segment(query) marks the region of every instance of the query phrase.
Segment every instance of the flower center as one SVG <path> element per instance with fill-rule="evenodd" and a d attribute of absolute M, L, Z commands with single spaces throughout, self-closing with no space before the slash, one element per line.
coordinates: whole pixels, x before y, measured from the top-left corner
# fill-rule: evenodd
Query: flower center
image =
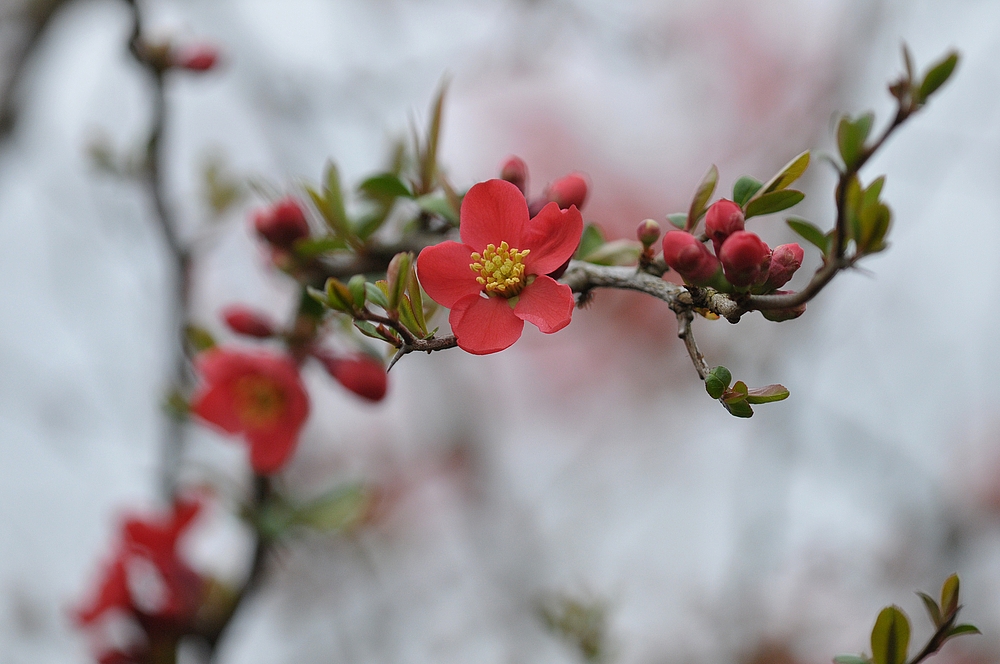
<path fill-rule="evenodd" d="M 523 289 L 525 285 L 525 267 L 523 260 L 528 255 L 530 250 L 519 251 L 515 248 L 511 248 L 504 240 L 498 248 L 492 244 L 487 245 L 482 255 L 477 252 L 471 254 L 470 258 L 475 262 L 470 263 L 470 268 L 479 275 L 476 280 L 483 286 L 483 291 L 488 295 L 509 298 L 518 295 Z"/>
<path fill-rule="evenodd" d="M 248 375 L 238 379 L 234 385 L 236 411 L 241 422 L 251 428 L 260 428 L 271 425 L 279 418 L 285 407 L 285 400 L 284 395 L 277 385 L 271 380 L 261 375 Z"/>

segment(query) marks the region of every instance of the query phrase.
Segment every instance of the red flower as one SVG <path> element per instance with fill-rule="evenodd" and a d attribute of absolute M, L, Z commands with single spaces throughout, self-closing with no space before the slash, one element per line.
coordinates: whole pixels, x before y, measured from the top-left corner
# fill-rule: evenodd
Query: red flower
<path fill-rule="evenodd" d="M 289 248 L 298 240 L 309 236 L 309 227 L 304 213 L 298 202 L 293 197 L 286 197 L 268 208 L 257 212 L 254 217 L 254 224 L 257 232 L 267 241 L 276 247 Z"/>
<path fill-rule="evenodd" d="M 574 300 L 571 289 L 546 275 L 560 267 L 575 251 L 583 231 L 582 217 L 575 207 L 562 212 L 555 203 L 549 203 L 531 220 L 525 199 L 515 185 L 502 180 L 491 180 L 472 186 L 463 200 L 460 218 L 461 243 L 450 241 L 426 248 L 419 254 L 417 267 L 421 283 L 431 298 L 451 310 L 449 321 L 460 347 L 473 354 L 488 354 L 506 349 L 521 336 L 524 320 L 532 323 L 545 333 L 557 332 L 571 322 Z"/>
<path fill-rule="evenodd" d="M 275 326 L 266 316 L 248 307 L 241 305 L 232 305 L 222 310 L 223 317 L 228 326 L 235 332 L 244 335 L 259 338 L 269 338 L 275 334 Z"/>
<path fill-rule="evenodd" d="M 361 397 L 374 402 L 380 401 L 385 397 L 388 387 L 387 374 L 382 364 L 375 360 L 363 355 L 352 357 L 338 357 L 323 351 L 314 351 L 314 355 L 324 366 L 330 375 L 339 382 L 342 386 Z"/>
<path fill-rule="evenodd" d="M 192 398 L 192 411 L 204 420 L 231 434 L 242 433 L 250 447 L 250 462 L 257 474 L 268 474 L 278 471 L 291 455 L 297 442 L 299 432 L 309 412 L 309 400 L 295 364 L 288 358 L 260 352 L 244 352 L 215 348 L 204 353 L 198 358 L 197 366 L 206 382 Z"/>

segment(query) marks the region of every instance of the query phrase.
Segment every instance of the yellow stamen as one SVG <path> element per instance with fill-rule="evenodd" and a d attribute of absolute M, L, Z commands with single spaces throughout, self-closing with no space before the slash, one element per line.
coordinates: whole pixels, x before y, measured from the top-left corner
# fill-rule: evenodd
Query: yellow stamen
<path fill-rule="evenodd" d="M 502 241 L 499 248 L 492 244 L 487 245 L 482 254 L 472 253 L 470 257 L 474 262 L 470 264 L 470 268 L 479 275 L 476 280 L 482 285 L 484 292 L 488 295 L 508 298 L 518 295 L 526 285 L 524 272 L 525 268 L 523 261 L 528 254 L 530 250 L 519 251 L 515 248 L 510 248 L 506 241 Z"/>
<path fill-rule="evenodd" d="M 251 428 L 258 428 L 274 424 L 286 407 L 284 395 L 277 385 L 271 380 L 261 375 L 248 375 L 238 379 L 234 386 L 235 407 L 239 418 L 244 424 Z"/>

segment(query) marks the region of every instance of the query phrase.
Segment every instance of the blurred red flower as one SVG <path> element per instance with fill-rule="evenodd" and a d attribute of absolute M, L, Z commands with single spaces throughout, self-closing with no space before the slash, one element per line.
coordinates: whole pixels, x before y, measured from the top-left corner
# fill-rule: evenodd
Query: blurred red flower
<path fill-rule="evenodd" d="M 577 248 L 583 229 L 582 216 L 575 206 L 561 211 L 556 203 L 549 203 L 533 218 L 529 218 L 528 207 L 523 195 L 515 185 L 502 180 L 491 180 L 472 186 L 463 200 L 460 216 L 461 242 L 448 241 L 423 249 L 418 258 L 418 274 L 422 285 L 431 298 L 451 310 L 449 319 L 459 347 L 473 354 L 488 354 L 506 349 L 520 337 L 526 320 L 545 333 L 556 332 L 570 323 L 574 304 L 571 288 L 547 276 L 568 260 Z"/>
<path fill-rule="evenodd" d="M 230 434 L 242 433 L 250 447 L 250 463 L 257 474 L 269 474 L 277 471 L 284 465 L 294 450 L 300 430 L 309 412 L 309 400 L 295 364 L 291 359 L 262 352 L 247 352 L 216 348 L 203 353 L 197 360 L 197 367 L 205 382 L 192 398 L 192 411 L 202 419 Z"/>

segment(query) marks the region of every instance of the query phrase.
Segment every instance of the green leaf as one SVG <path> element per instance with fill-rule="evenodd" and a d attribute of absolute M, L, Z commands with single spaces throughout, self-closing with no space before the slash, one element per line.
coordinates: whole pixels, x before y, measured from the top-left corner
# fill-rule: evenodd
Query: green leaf
<path fill-rule="evenodd" d="M 187 325 L 185 328 L 185 337 L 189 346 L 199 353 L 210 349 L 216 346 L 216 342 L 213 336 L 204 328 L 193 325 Z"/>
<path fill-rule="evenodd" d="M 579 245 L 574 255 L 575 259 L 581 259 L 589 255 L 599 247 L 605 243 L 604 235 L 598 226 L 589 223 L 584 229 Z"/>
<path fill-rule="evenodd" d="M 413 314 L 419 328 L 425 337 L 427 333 L 426 328 L 426 323 L 422 292 L 417 276 L 415 267 L 411 267 L 407 289 L 412 306 Z"/>
<path fill-rule="evenodd" d="M 360 309 L 364 308 L 366 300 L 366 281 L 364 275 L 355 275 L 348 281 L 348 288 L 353 298 L 354 303 L 357 308 Z"/>
<path fill-rule="evenodd" d="M 459 223 L 459 215 L 448 198 L 435 194 L 428 194 L 415 200 L 422 210 L 428 213 L 438 215 L 453 224 Z"/>
<path fill-rule="evenodd" d="M 957 609 L 959 601 L 959 590 L 960 582 L 957 574 L 953 574 L 947 578 L 942 587 L 940 606 L 945 619 L 951 618 Z"/>
<path fill-rule="evenodd" d="M 395 311 L 407 287 L 413 254 L 409 252 L 402 252 L 396 254 L 390 262 L 387 271 L 387 275 L 388 291 L 387 295 L 389 311 Z"/>
<path fill-rule="evenodd" d="M 359 523 L 366 513 L 369 503 L 369 495 L 362 485 L 354 485 L 335 490 L 294 510 L 291 515 L 291 523 L 303 525 L 325 532 L 347 529 Z"/>
<path fill-rule="evenodd" d="M 736 417 L 743 418 L 749 418 L 753 416 L 753 411 L 751 407 L 747 402 L 745 398 L 732 401 L 723 401 L 723 404 L 730 414 Z"/>
<path fill-rule="evenodd" d="M 866 659 L 866 658 L 854 655 L 839 655 L 833 658 L 833 662 L 836 664 L 870 664 L 870 660 Z"/>
<path fill-rule="evenodd" d="M 803 219 L 796 217 L 790 217 L 785 220 L 789 227 L 801 237 L 818 248 L 825 255 L 829 249 L 829 239 L 818 227 Z"/>
<path fill-rule="evenodd" d="M 424 150 L 420 156 L 420 174 L 423 193 L 429 193 L 433 188 L 435 178 L 437 174 L 437 157 L 444 100 L 448 85 L 447 81 L 443 81 L 433 104 Z"/>
<path fill-rule="evenodd" d="M 720 399 L 725 391 L 729 386 L 732 380 L 731 372 L 725 366 L 718 366 L 711 369 L 706 377 L 705 382 L 706 390 L 713 399 Z"/>
<path fill-rule="evenodd" d="M 348 245 L 343 239 L 332 236 L 312 238 L 304 238 L 296 242 L 294 246 L 294 251 L 302 257 L 311 258 L 332 251 L 343 250 L 347 249 Z"/>
<path fill-rule="evenodd" d="M 874 664 L 905 664 L 910 635 L 910 624 L 908 619 L 901 609 L 895 606 L 889 606 L 882 610 L 877 619 L 871 634 L 871 645 Z"/>
<path fill-rule="evenodd" d="M 642 244 L 637 241 L 624 239 L 619 239 L 603 244 L 582 258 L 582 260 L 599 265 L 635 265 L 642 251 Z"/>
<path fill-rule="evenodd" d="M 363 216 L 355 221 L 353 228 L 355 235 L 362 240 L 366 240 L 380 228 L 384 224 L 388 217 L 391 208 L 391 204 L 386 206 L 382 206 L 370 213 Z"/>
<path fill-rule="evenodd" d="M 399 313 L 399 321 L 412 333 L 419 338 L 426 336 L 426 329 L 418 324 L 411 302 L 407 296 L 403 295 L 399 301 L 398 311 Z"/>
<path fill-rule="evenodd" d="M 367 299 L 382 308 L 388 311 L 389 307 L 387 295 L 377 286 L 371 283 L 366 283 L 365 287 L 366 289 Z"/>
<path fill-rule="evenodd" d="M 685 226 L 685 230 L 691 231 L 707 210 L 708 201 L 710 200 L 715 190 L 718 179 L 718 168 L 713 164 L 700 183 L 693 198 L 688 214 Z"/>
<path fill-rule="evenodd" d="M 688 216 L 686 213 L 673 213 L 667 215 L 666 218 L 669 222 L 681 230 L 685 228 Z"/>
<path fill-rule="evenodd" d="M 849 116 L 843 116 L 838 124 L 837 133 L 837 142 L 841 156 L 847 169 L 853 169 L 864 151 L 864 144 L 867 139 L 874 121 L 874 114 L 867 113 L 852 121 Z"/>
<path fill-rule="evenodd" d="M 861 208 L 868 207 L 875 205 L 878 201 L 885 181 L 885 176 L 883 175 L 875 179 L 864 191 L 861 198 Z"/>
<path fill-rule="evenodd" d="M 947 634 L 946 638 L 950 638 L 964 634 L 981 634 L 981 631 L 973 625 L 969 624 L 960 624 L 952 628 Z"/>
<path fill-rule="evenodd" d="M 742 176 L 734 183 L 733 192 L 733 199 L 738 205 L 742 207 L 760 190 L 763 185 L 760 181 L 748 176 Z"/>
<path fill-rule="evenodd" d="M 751 404 L 760 404 L 780 401 L 786 399 L 790 394 L 787 388 L 779 384 L 774 384 L 763 387 L 749 390 L 747 396 L 747 402 Z"/>
<path fill-rule="evenodd" d="M 763 186 L 760 192 L 760 197 L 770 193 L 780 191 L 785 189 L 802 175 L 808 167 L 810 160 L 810 151 L 805 151 L 794 158 L 789 162 L 769 181 Z"/>
<path fill-rule="evenodd" d="M 333 276 L 327 279 L 325 287 L 326 299 L 326 303 L 330 308 L 347 313 L 352 313 L 354 308 L 354 298 L 349 288 Z"/>
<path fill-rule="evenodd" d="M 931 67 L 924 77 L 920 85 L 919 91 L 920 101 L 923 102 L 949 79 L 953 72 L 958 62 L 959 57 L 957 52 L 951 51 L 948 55 Z"/>
<path fill-rule="evenodd" d="M 934 599 L 927 594 L 922 592 L 917 592 L 918 595 L 922 600 L 935 627 L 940 627 L 943 623 L 942 617 L 940 609 Z"/>
<path fill-rule="evenodd" d="M 324 206 L 321 210 L 331 229 L 345 239 L 353 236 L 347 217 L 338 169 L 334 163 L 331 161 L 327 163 L 324 179 Z"/>
<path fill-rule="evenodd" d="M 755 198 L 748 203 L 745 213 L 745 218 L 749 219 L 754 216 L 769 214 L 781 211 L 790 208 L 803 200 L 805 196 L 801 191 L 784 189 L 778 191 L 774 191 Z"/>
<path fill-rule="evenodd" d="M 872 206 L 864 208 L 856 215 L 857 231 L 856 241 L 859 252 L 866 254 L 877 253 L 885 248 L 884 238 L 887 233 L 891 223 L 891 210 L 884 204 L 879 202 Z"/>
<path fill-rule="evenodd" d="M 390 199 L 398 197 L 412 198 L 413 194 L 404 182 L 395 173 L 383 173 L 370 177 L 365 180 L 358 186 L 358 190 L 365 194 L 370 198 L 379 199 Z"/>
<path fill-rule="evenodd" d="M 370 322 L 356 319 L 354 322 L 355 327 L 366 336 L 382 341 L 387 341 L 383 335 L 379 333 L 378 329 Z"/>

